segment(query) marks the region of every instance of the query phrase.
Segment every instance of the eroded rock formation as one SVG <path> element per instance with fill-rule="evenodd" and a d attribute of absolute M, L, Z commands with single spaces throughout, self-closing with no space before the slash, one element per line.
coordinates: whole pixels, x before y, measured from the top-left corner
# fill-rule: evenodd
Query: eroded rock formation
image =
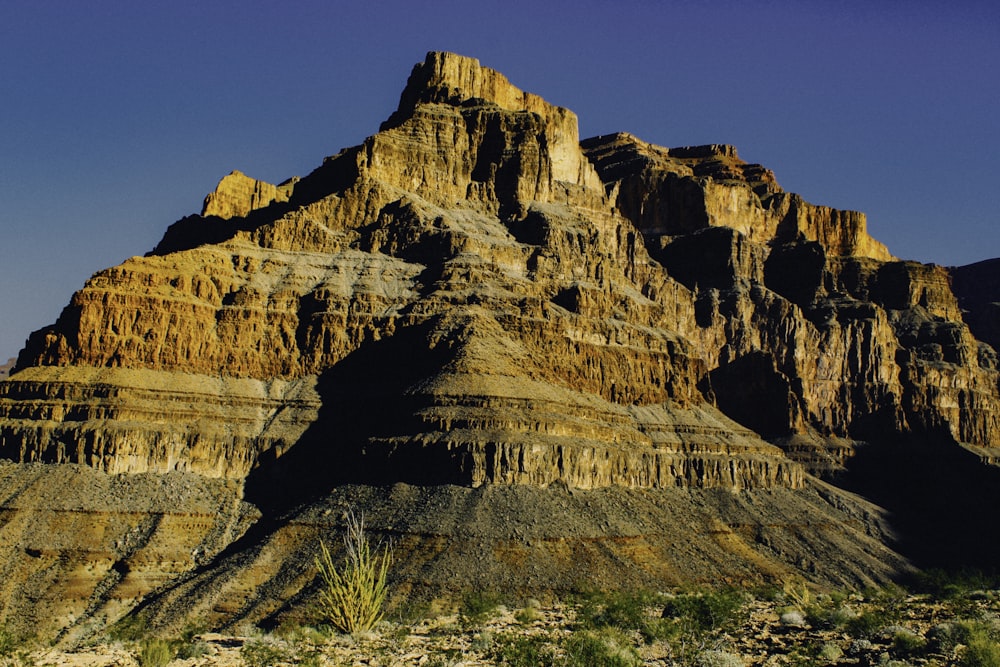
<path fill-rule="evenodd" d="M 109 567 L 76 580 L 80 595 L 57 602 L 61 570 L 52 570 L 41 608 L 70 638 L 83 619 L 113 619 L 142 599 L 162 623 L 177 623 L 177 599 L 218 625 L 289 612 L 289 598 L 309 597 L 311 551 L 351 500 L 371 513 L 375 530 L 397 537 L 412 566 L 397 576 L 407 586 L 446 590 L 457 553 L 473 558 L 507 591 L 568 587 L 567 564 L 580 563 L 579 576 L 652 586 L 694 580 L 779 578 L 797 569 L 822 582 L 884 581 L 908 566 L 891 549 L 881 510 L 812 476 L 840 479 L 862 443 L 931 441 L 965 462 L 991 461 L 1000 423 L 998 369 L 988 296 L 951 292 L 964 273 L 898 260 L 868 234 L 864 214 L 817 206 L 781 189 L 770 170 L 741 161 L 731 145 L 663 149 L 622 133 L 579 142 L 576 115 L 517 88 L 473 59 L 433 52 L 413 70 L 397 109 L 374 136 L 325 160 L 312 174 L 274 186 L 235 172 L 223 178 L 201 211 L 172 225 L 154 251 L 93 275 L 51 326 L 32 335 L 10 380 L 0 383 L 0 455 L 17 463 L 3 466 L 4 530 L 21 530 L 0 557 L 11 582 L 25 581 L 28 560 L 47 550 L 27 512 L 31 474 L 66 485 L 66 468 L 113 487 L 124 479 L 200 479 L 210 491 L 163 514 L 145 488 L 133 511 L 167 527 L 209 502 L 219 507 L 182 536 L 150 529 L 127 555 L 108 546 L 117 528 L 100 545 L 66 545 L 60 562 L 86 569 L 90 552 Z M 78 521 L 122 523 L 112 510 L 88 515 L 90 500 L 70 494 L 58 503 L 30 502 Z M 132 589 L 106 578 L 167 558 L 161 577 L 134 575 Z M 41 618 L 7 586 L 0 601 L 2 613 Z M 532 581 L 514 582 L 509 569 L 522 561 L 538 563 Z M 605 508 L 606 523 L 585 517 L 592 501 Z M 970 333 L 962 309 L 984 316 Z M 864 475 L 845 476 L 852 488 L 866 492 Z"/>

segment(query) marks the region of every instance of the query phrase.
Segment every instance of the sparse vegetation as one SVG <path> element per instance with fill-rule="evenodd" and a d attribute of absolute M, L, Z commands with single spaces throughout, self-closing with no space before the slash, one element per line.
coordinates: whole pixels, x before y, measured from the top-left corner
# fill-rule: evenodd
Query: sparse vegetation
<path fill-rule="evenodd" d="M 140 667 L 163 667 L 169 663 L 174 657 L 174 651 L 169 642 L 165 640 L 156 638 L 148 638 L 141 641 L 139 652 L 137 658 Z"/>
<path fill-rule="evenodd" d="M 643 664 L 667 664 L 690 667 L 761 667 L 765 664 L 826 667 L 840 665 L 1000 667 L 1000 595 L 992 589 L 947 587 L 940 598 L 925 592 L 913 595 L 898 588 L 843 592 L 824 590 L 798 583 L 765 598 L 753 597 L 741 589 L 728 588 L 668 593 L 636 592 L 589 592 L 550 607 L 529 599 L 521 608 L 508 610 L 494 591 L 474 591 L 464 596 L 457 608 L 408 623 L 386 623 L 369 632 L 347 636 L 322 632 L 288 617 L 272 635 L 255 634 L 241 643 L 198 635 L 200 631 L 189 627 L 177 639 L 119 639 L 119 650 L 130 652 L 140 665 L 164 665 L 173 658 L 202 657 L 198 664 L 209 664 L 228 651 L 229 661 L 253 667 L 283 664 L 314 666 L 366 662 L 377 664 L 421 664 L 430 667 L 450 667 L 468 661 L 509 666 L 575 667 L 591 665 L 633 667 Z M 19 667 L 66 662 L 29 653 L 21 641 L 0 630 L 0 667 Z M 135 637 L 149 625 L 140 617 L 118 623 L 115 631 Z"/>
<path fill-rule="evenodd" d="M 501 596 L 494 591 L 475 590 L 464 593 L 459 613 L 459 618 L 464 627 L 473 627 L 483 622 L 495 612 L 502 602 Z"/>
<path fill-rule="evenodd" d="M 287 642 L 275 637 L 266 635 L 246 640 L 240 651 L 241 657 L 248 667 L 272 667 L 278 663 L 289 662 L 295 659 L 295 653 Z"/>
<path fill-rule="evenodd" d="M 636 667 L 643 664 L 632 642 L 622 630 L 614 627 L 605 627 L 599 630 L 586 630 L 575 633 L 568 638 L 565 645 L 566 664 L 575 667 Z"/>
<path fill-rule="evenodd" d="M 495 664 L 510 667 L 543 667 L 557 665 L 556 654 L 554 649 L 546 637 L 537 635 L 529 636 L 522 636 L 510 634 L 496 638 L 488 654 Z"/>
<path fill-rule="evenodd" d="M 0 658 L 6 658 L 13 654 L 18 645 L 18 643 L 13 633 L 8 630 L 5 626 L 0 625 Z"/>
<path fill-rule="evenodd" d="M 724 588 L 696 593 L 688 593 L 672 597 L 664 606 L 662 614 L 663 618 L 672 619 L 685 632 L 697 636 L 704 636 L 728 629 L 742 620 L 747 599 L 745 593 L 735 588 Z"/>
<path fill-rule="evenodd" d="M 28 641 L 24 638 L 17 635 L 4 625 L 0 625 L 0 667 L 31 667 L 35 664 L 30 655 L 30 651 L 26 648 Z"/>
<path fill-rule="evenodd" d="M 660 601 L 659 597 L 648 592 L 622 591 L 592 592 L 581 596 L 577 614 L 578 621 L 582 627 L 592 629 L 615 628 L 626 631 L 636 631 L 649 641 L 662 636 L 661 620 L 654 612 Z"/>
<path fill-rule="evenodd" d="M 364 515 L 357 517 L 349 511 L 344 540 L 346 551 L 345 563 L 341 569 L 337 568 L 325 543 L 321 542 L 321 555 L 315 560 L 323 583 L 320 593 L 320 613 L 323 619 L 338 631 L 350 634 L 371 630 L 382 618 L 383 606 L 388 591 L 387 578 L 392 559 L 391 547 L 387 546 L 373 548 L 365 531 Z"/>
<path fill-rule="evenodd" d="M 956 624 L 954 638 L 958 645 L 964 646 L 957 664 L 961 667 L 1000 667 L 1000 630 L 994 625 L 979 621 L 963 621 Z"/>

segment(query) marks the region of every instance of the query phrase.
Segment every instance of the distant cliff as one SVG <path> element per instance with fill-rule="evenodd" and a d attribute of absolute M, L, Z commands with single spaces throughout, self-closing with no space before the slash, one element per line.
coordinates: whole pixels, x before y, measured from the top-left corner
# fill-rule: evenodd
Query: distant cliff
<path fill-rule="evenodd" d="M 437 595 L 456 588 L 455 569 L 474 562 L 481 582 L 508 591 L 595 585 L 664 586 L 696 582 L 779 580 L 795 572 L 819 581 L 861 585 L 888 580 L 918 562 L 973 564 L 995 558 L 994 547 L 963 533 L 965 513 L 997 499 L 1000 422 L 995 288 L 973 289 L 979 274 L 900 260 L 869 235 L 863 213 L 813 205 L 780 187 L 771 170 L 742 161 L 731 145 L 659 148 L 624 132 L 578 141 L 577 118 L 466 57 L 434 52 L 414 68 L 395 112 L 364 143 L 327 158 L 313 173 L 274 186 L 233 171 L 206 199 L 201 213 L 173 223 L 153 252 L 97 273 L 78 291 L 53 325 L 32 334 L 11 379 L 0 384 L 0 456 L 5 458 L 7 542 L 3 607 L 43 624 L 69 623 L 62 636 L 83 636 L 98 618 L 115 619 L 142 602 L 148 617 L 163 625 L 184 623 L 182 608 L 205 615 L 213 626 L 295 613 L 288 601 L 309 599 L 315 545 L 352 504 L 368 511 L 375 532 L 395 538 L 403 554 L 396 584 Z M 75 483 L 127 496 L 128 479 L 138 496 L 104 510 Z M 31 577 L 40 592 L 30 605 L 18 599 L 16 589 Z M 73 541 L 89 520 L 105 538 Z"/>

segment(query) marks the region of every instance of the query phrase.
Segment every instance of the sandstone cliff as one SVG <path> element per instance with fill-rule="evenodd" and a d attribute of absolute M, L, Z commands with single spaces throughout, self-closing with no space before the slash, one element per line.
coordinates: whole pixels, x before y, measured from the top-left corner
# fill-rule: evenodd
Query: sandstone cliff
<path fill-rule="evenodd" d="M 947 530 L 948 522 L 906 523 L 901 489 L 924 469 L 900 467 L 879 482 L 869 462 L 902 447 L 911 461 L 949 470 L 948 493 L 970 481 L 989 492 L 955 501 L 959 509 L 1000 488 L 991 468 L 1000 421 L 997 359 L 989 326 L 963 319 L 963 311 L 987 312 L 988 296 L 955 298 L 962 273 L 898 260 L 868 234 L 864 214 L 813 205 L 781 189 L 770 170 L 741 161 L 732 146 L 660 148 L 623 133 L 579 142 L 576 117 L 466 57 L 434 52 L 414 68 L 396 110 L 372 137 L 325 160 L 312 174 L 274 186 L 233 171 L 206 199 L 202 212 L 174 223 L 152 253 L 96 273 L 73 297 L 55 324 L 32 334 L 11 378 L 0 384 L 0 456 L 10 460 L 0 484 L 2 530 L 15 531 L 0 555 L 8 583 L 0 591 L 0 609 L 72 639 L 139 602 L 164 625 L 183 623 L 176 609 L 189 607 L 219 625 L 295 612 L 292 601 L 309 598 L 316 539 L 337 527 L 341 510 L 352 503 L 370 513 L 375 531 L 397 539 L 409 565 L 395 575 L 403 590 L 447 591 L 461 559 L 474 559 L 487 583 L 511 592 L 570 587 L 583 581 L 649 586 L 695 581 L 779 579 L 798 570 L 819 581 L 862 584 L 886 580 L 908 567 L 890 545 L 912 547 L 919 530 Z M 132 520 L 94 509 L 86 494 L 50 499 L 31 478 L 74 489 L 85 477 L 100 488 L 141 480 Z M 202 495 L 159 510 L 156 480 L 196 480 Z M 814 475 L 878 498 L 902 516 L 907 533 L 896 543 L 880 509 Z M 89 522 L 110 527 L 98 545 L 58 536 Z M 18 587 L 44 569 L 49 577 L 34 606 L 19 598 Z M 35 508 L 67 517 L 47 547 Z M 126 554 L 117 544 L 146 519 L 155 522 Z M 511 573 L 526 562 L 536 564 L 524 581 Z"/>

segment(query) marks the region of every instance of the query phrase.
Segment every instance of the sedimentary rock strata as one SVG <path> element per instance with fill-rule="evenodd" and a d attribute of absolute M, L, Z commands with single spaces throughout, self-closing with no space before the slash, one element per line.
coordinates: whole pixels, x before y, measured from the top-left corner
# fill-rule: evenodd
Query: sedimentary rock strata
<path fill-rule="evenodd" d="M 308 596 L 317 537 L 339 524 L 325 513 L 355 499 L 419 566 L 398 574 L 405 586 L 443 589 L 456 553 L 476 556 L 492 582 L 509 590 L 571 585 L 561 572 L 582 554 L 593 561 L 579 576 L 642 569 L 637 586 L 725 576 L 739 581 L 782 576 L 796 568 L 822 581 L 879 581 L 907 566 L 886 544 L 891 538 L 879 509 L 812 476 L 846 479 L 854 490 L 871 490 L 866 476 L 852 473 L 859 448 L 904 442 L 930 443 L 918 455 L 989 463 L 1000 427 L 1000 393 L 990 293 L 952 289 L 974 274 L 898 260 L 868 234 L 864 214 L 813 205 L 781 188 L 769 169 L 743 162 L 731 145 L 660 148 L 623 133 L 579 141 L 576 115 L 526 92 L 470 58 L 433 52 L 413 70 L 397 109 L 371 138 L 324 160 L 313 173 L 274 186 L 233 171 L 206 199 L 201 213 L 174 223 L 151 253 L 94 274 L 51 326 L 32 334 L 11 378 L 0 385 L 0 451 L 11 490 L 31 471 L 84 467 L 103 484 L 184 474 L 213 485 L 211 498 L 233 503 L 183 537 L 171 533 L 172 518 L 157 519 L 170 549 L 229 550 L 216 561 L 174 557 L 161 576 L 138 579 L 131 602 L 156 594 L 161 611 L 178 599 L 221 624 L 287 612 L 288 599 Z M 639 508 L 636 522 L 617 533 L 578 519 L 587 493 Z M 80 579 L 87 605 L 46 600 L 56 618 L 95 619 L 107 598 L 103 575 Z M 24 581 L 26 551 L 0 550 L 13 581 Z M 519 588 L 504 572 L 524 561 L 540 563 L 535 578 Z M 531 503 L 566 517 L 532 534 Z M 31 522 L 11 491 L 4 527 Z M 422 498 L 423 513 L 393 522 L 412 493 Z M 445 521 L 434 512 L 456 502 L 473 513 Z M 3 612 L 26 608 L 13 589 L 3 589 Z M 491 517 L 491 500 L 502 496 L 518 511 Z M 136 522 L 157 513 L 147 506 L 154 494 L 136 502 Z M 240 497 L 263 515 L 249 530 L 251 512 L 234 500 Z M 497 529 L 481 538 L 468 532 L 484 521 Z M 130 602 L 101 612 L 113 620 Z M 79 522 L 89 509 L 62 509 Z"/>

